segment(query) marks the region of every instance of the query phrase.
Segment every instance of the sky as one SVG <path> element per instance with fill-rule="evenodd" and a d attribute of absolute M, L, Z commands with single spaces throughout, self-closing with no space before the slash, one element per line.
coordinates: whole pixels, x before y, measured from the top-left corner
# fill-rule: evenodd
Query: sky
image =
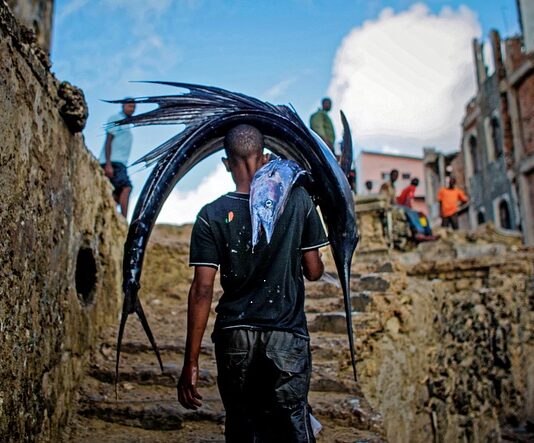
<path fill-rule="evenodd" d="M 84 136 L 89 150 L 98 158 L 105 138 L 103 125 L 119 108 L 102 100 L 134 96 L 180 93 L 178 89 L 132 82 L 143 80 L 179 81 L 212 85 L 247 94 L 278 104 L 292 104 L 305 122 L 318 107 L 321 97 L 329 95 L 333 100 L 332 118 L 340 136 L 339 109 L 343 109 L 351 125 L 356 152 L 362 149 L 420 155 L 424 146 L 434 146 L 443 151 L 458 150 L 460 138 L 460 124 L 465 104 L 476 92 L 471 46 L 472 37 L 486 41 L 489 30 L 495 28 L 505 37 L 518 33 L 515 0 L 414 1 L 404 0 L 56 0 L 51 57 L 53 65 L 52 70 L 60 80 L 66 80 L 84 89 L 90 113 Z M 216 154 L 196 167 L 178 184 L 160 213 L 158 222 L 179 224 L 193 221 L 202 206 L 234 188 L 220 161 L 222 154 Z M 180 130 L 179 126 L 133 128 L 134 142 L 130 162 L 135 160 Z M 131 209 L 135 203 L 149 172 L 137 166 L 129 169 L 133 185 Z"/>

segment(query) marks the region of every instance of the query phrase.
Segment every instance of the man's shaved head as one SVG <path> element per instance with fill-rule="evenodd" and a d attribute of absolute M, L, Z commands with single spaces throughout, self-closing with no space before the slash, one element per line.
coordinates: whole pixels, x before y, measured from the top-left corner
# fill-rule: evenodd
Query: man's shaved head
<path fill-rule="evenodd" d="M 250 125 L 245 124 L 241 124 L 229 130 L 224 139 L 224 149 L 229 159 L 236 160 L 239 158 L 244 159 L 261 155 L 263 151 L 264 141 L 262 133 L 256 128 Z"/>

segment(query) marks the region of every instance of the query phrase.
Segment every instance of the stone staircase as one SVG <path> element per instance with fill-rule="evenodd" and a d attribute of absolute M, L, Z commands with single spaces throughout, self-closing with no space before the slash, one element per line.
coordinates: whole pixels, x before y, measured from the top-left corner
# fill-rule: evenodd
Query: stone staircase
<path fill-rule="evenodd" d="M 115 396 L 114 381 L 117 324 L 102 334 L 99 348 L 90 359 L 79 397 L 78 413 L 71 426 L 68 441 L 90 443 L 125 442 L 224 442 L 224 412 L 216 384 L 216 371 L 213 348 L 208 332 L 204 339 L 201 356 L 199 390 L 203 398 L 203 406 L 195 411 L 185 410 L 176 400 L 176 384 L 182 366 L 185 336 L 187 293 L 191 276 L 186 266 L 187 246 L 184 240 L 176 240 L 167 228 L 163 233 L 156 230 L 147 257 L 141 297 L 148 318 L 162 353 L 165 368 L 162 374 L 136 317 L 129 318 L 123 343 L 117 400 Z M 370 407 L 353 378 L 346 332 L 341 291 L 336 285 L 335 279 L 326 277 L 323 281 L 308 283 L 306 307 L 311 335 L 313 370 L 309 400 L 315 417 L 324 425 L 317 439 L 321 442 L 384 442 L 382 418 Z M 353 308 L 364 311 L 369 294 L 387 290 L 392 283 L 385 272 L 366 275 L 355 275 L 353 283 L 362 289 L 353 296 Z M 372 322 L 372 316 L 365 312 L 354 312 L 354 326 L 356 331 Z M 215 316 L 213 312 L 206 331 L 211 331 Z M 217 288 L 215 299 L 221 294 Z"/>

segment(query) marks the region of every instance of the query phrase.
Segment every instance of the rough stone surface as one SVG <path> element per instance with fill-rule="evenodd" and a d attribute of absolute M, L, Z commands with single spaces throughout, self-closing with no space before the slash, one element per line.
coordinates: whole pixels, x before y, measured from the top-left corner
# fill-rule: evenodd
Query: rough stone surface
<path fill-rule="evenodd" d="M 31 30 L 35 37 L 37 43 L 47 55 L 50 50 L 52 29 L 53 7 L 54 0 L 7 0 L 7 3 L 18 20 L 22 24 L 26 27 Z"/>
<path fill-rule="evenodd" d="M 94 344 L 101 326 L 115 319 L 120 298 L 120 272 L 125 223 L 116 215 L 110 187 L 94 159 L 84 146 L 81 135 L 72 136 L 57 109 L 57 82 L 36 55 L 32 47 L 20 40 L 21 31 L 4 3 L 0 1 L 0 141 L 0 187 L 2 191 L 0 218 L 3 234 L 0 241 L 0 441 L 60 441 L 62 429 L 68 420 L 88 350 Z"/>
<path fill-rule="evenodd" d="M 140 296 L 144 304 L 146 314 L 162 352 L 165 371 L 161 374 L 153 354 L 137 319 L 133 318 L 127 323 L 120 368 L 119 396 L 117 401 L 113 387 L 114 358 L 117 326 L 111 327 L 102 334 L 99 350 L 94 353 L 80 392 L 79 414 L 71 425 L 70 442 L 206 442 L 224 442 L 224 411 L 215 382 L 216 368 L 210 334 L 215 318 L 213 310 L 221 293 L 220 285 L 216 284 L 214 301 L 200 356 L 200 370 L 199 391 L 203 398 L 203 406 L 195 411 L 186 411 L 177 403 L 175 385 L 183 360 L 187 304 L 187 293 L 191 281 L 192 271 L 188 266 L 190 226 L 174 227 L 157 225 L 153 232 L 147 253 L 141 285 L 142 289 Z M 317 442 L 384 442 L 382 416 L 371 408 L 353 379 L 345 329 L 345 318 L 342 314 L 340 327 L 334 332 L 317 331 L 311 333 L 311 345 L 313 357 L 313 370 L 309 400 L 315 417 L 324 425 Z M 308 322 L 315 316 L 327 315 L 340 309 L 341 293 L 335 281 L 307 282 L 307 293 L 316 295 L 307 300 L 307 312 L 316 311 L 308 316 Z M 324 256 L 327 263 L 332 263 L 326 250 Z M 333 268 L 328 266 L 332 280 Z"/>
<path fill-rule="evenodd" d="M 310 399 L 314 414 L 324 426 L 318 442 L 388 441 L 393 442 L 446 442 L 463 441 L 482 442 L 507 440 L 528 441 L 532 433 L 518 433 L 518 427 L 527 428 L 534 406 L 533 292 L 534 252 L 517 247 L 517 243 L 506 237 L 499 243 L 499 233 L 452 233 L 439 243 L 424 246 L 424 260 L 419 249 L 415 251 L 419 259 L 409 264 L 400 260 L 405 254 L 356 256 L 352 277 L 353 305 L 360 312 L 353 312 L 359 382 L 353 381 L 340 288 L 328 281 L 306 282 L 306 310 L 310 330 L 313 365 Z M 162 348 L 166 374 L 161 374 L 138 322 L 134 318 L 127 326 L 118 402 L 114 398 L 112 379 L 116 328 L 102 336 L 103 344 L 87 371 L 81 396 L 80 413 L 73 425 L 72 442 L 129 441 L 220 441 L 223 435 L 222 418 L 224 413 L 214 380 L 216 372 L 212 346 L 207 333 L 203 343 L 199 389 L 205 400 L 197 415 L 186 415 L 175 402 L 175 390 L 170 380 L 176 379 L 183 357 L 187 292 L 191 279 L 191 271 L 187 266 L 189 226 L 178 228 L 157 226 L 147 254 L 141 296 L 156 337 Z M 149 427 L 155 421 L 165 423 L 177 415 L 183 420 L 183 427 L 163 436 Z M 323 250 L 327 271 L 334 277 L 334 268 L 329 252 Z M 468 247 L 475 252 L 469 258 L 457 259 L 457 250 Z M 208 326 L 208 332 L 213 327 L 213 311 Z M 495 257 L 495 243 L 502 254 Z M 222 293 L 217 285 L 216 298 Z"/>
<path fill-rule="evenodd" d="M 533 108 L 534 98 L 534 76 L 530 75 L 522 82 L 518 88 L 518 92 L 519 106 L 521 110 L 521 123 L 523 131 L 523 140 L 525 153 L 530 155 L 534 153 L 534 112 Z"/>
<path fill-rule="evenodd" d="M 58 95 L 61 101 L 59 110 L 67 125 L 70 131 L 73 133 L 81 132 L 85 127 L 89 113 L 84 94 L 82 90 L 72 85 L 68 82 L 64 81 L 59 86 L 58 91 Z"/>
<path fill-rule="evenodd" d="M 500 255 L 495 256 L 493 247 L 480 246 L 472 257 L 461 260 L 442 257 L 440 245 L 436 245 L 434 261 L 427 255 L 425 260 L 405 268 L 408 287 L 378 296 L 373 296 L 367 310 L 376 320 L 359 329 L 357 347 L 361 351 L 358 367 L 362 389 L 367 399 L 375 409 L 383 414 L 388 439 L 393 442 L 500 441 L 509 430 L 532 423 L 534 416 L 534 293 L 532 277 L 534 273 L 534 251 L 514 252 L 499 244 Z M 534 438 L 531 433 L 524 438 Z"/>

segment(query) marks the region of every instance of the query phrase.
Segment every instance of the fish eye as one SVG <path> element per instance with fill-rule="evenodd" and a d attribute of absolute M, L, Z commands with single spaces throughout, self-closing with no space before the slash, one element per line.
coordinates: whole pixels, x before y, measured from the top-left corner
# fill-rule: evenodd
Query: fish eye
<path fill-rule="evenodd" d="M 273 206 L 273 201 L 269 199 L 267 201 L 266 199 L 265 205 L 268 209 L 269 208 Z"/>

